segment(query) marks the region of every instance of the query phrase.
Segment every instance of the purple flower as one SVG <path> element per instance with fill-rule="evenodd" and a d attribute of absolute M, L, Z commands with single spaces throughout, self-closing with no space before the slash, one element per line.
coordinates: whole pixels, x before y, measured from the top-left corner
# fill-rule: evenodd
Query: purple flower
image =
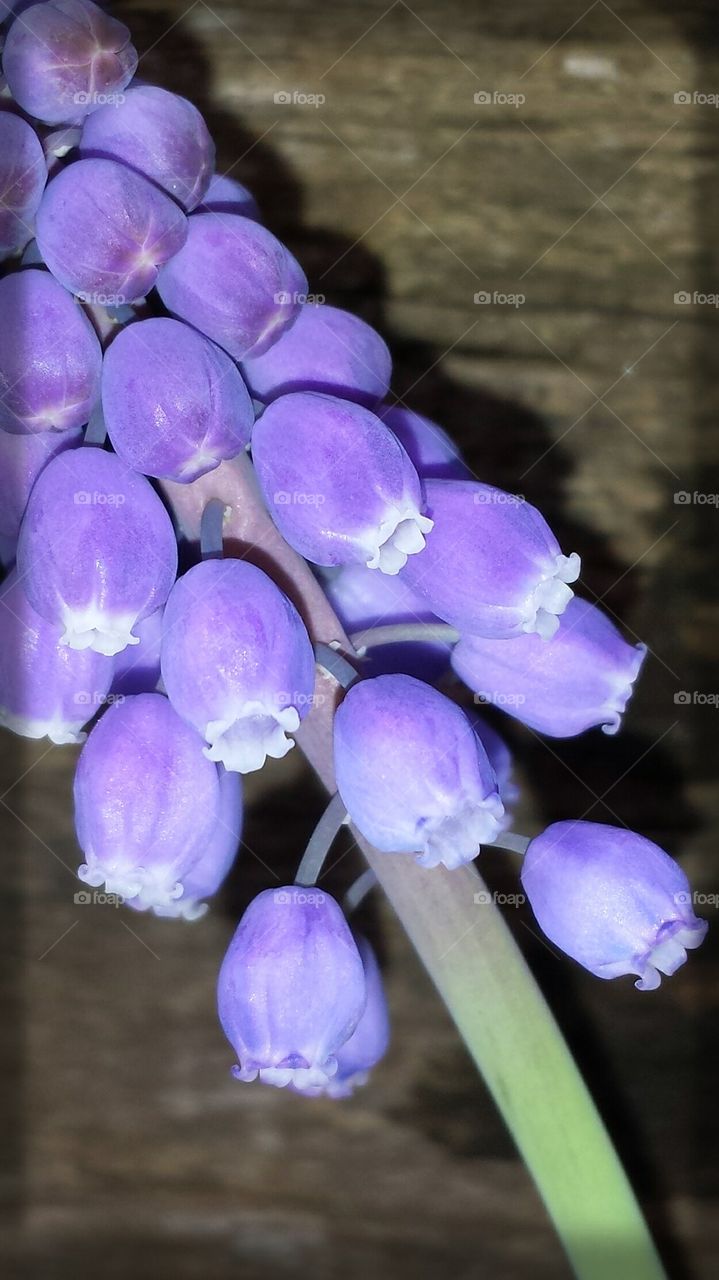
<path fill-rule="evenodd" d="M 119 102 L 99 107 L 85 120 L 80 145 L 82 157 L 97 157 L 119 161 L 153 181 L 176 200 L 189 212 L 201 201 L 209 185 L 214 165 L 215 148 L 202 115 L 192 103 L 182 96 L 152 85 L 142 85 L 128 89 Z"/>
<path fill-rule="evenodd" d="M 373 328 L 358 317 L 332 306 L 304 304 L 293 324 L 266 353 L 246 358 L 242 365 L 243 373 L 255 398 L 266 404 L 289 392 L 308 391 L 323 392 L 372 407 L 387 393 L 391 375 L 391 357 L 385 342 Z"/>
<path fill-rule="evenodd" d="M 405 451 L 390 430 L 368 409 L 331 396 L 309 392 L 286 395 L 270 405 L 256 422 L 252 438 L 253 458 L 264 499 L 281 533 L 294 548 L 314 563 L 327 566 L 357 562 L 394 575 L 422 549 L 433 522 L 422 515 L 423 499 L 419 478 Z"/>
<path fill-rule="evenodd" d="M 179 252 L 187 236 L 187 218 L 173 200 L 143 176 L 112 160 L 87 159 L 72 163 L 58 173 L 47 186 L 37 213 L 37 242 L 44 261 L 61 285 L 87 302 L 116 306 L 142 299 L 155 285 L 160 267 Z"/>
<path fill-rule="evenodd" d="M 505 808 L 503 823 L 503 830 L 511 825 L 512 817 L 508 811 L 508 806 L 516 802 L 519 797 L 519 788 L 513 780 L 513 759 L 511 751 L 502 737 L 483 715 L 469 712 L 469 719 L 484 748 L 495 775 L 500 798 Z"/>
<path fill-rule="evenodd" d="M 62 629 L 36 613 L 26 596 L 16 572 L 12 572 L 0 588 L 0 724 L 25 737 L 38 738 L 46 736 L 55 744 L 82 742 L 86 736 L 80 731 L 104 703 L 113 675 L 112 660 L 90 650 L 78 652 L 61 643 Z"/>
<path fill-rule="evenodd" d="M 311 707 L 315 675 L 314 654 L 305 626 L 293 604 L 264 572 L 245 560 L 208 560 L 191 568 L 174 586 L 165 610 L 161 666 L 165 688 L 177 712 L 197 729 L 208 744 L 206 756 L 244 774 L 261 768 L 267 756 L 281 759 L 294 744 L 286 735 L 295 731 Z"/>
<path fill-rule="evenodd" d="M 627 644 L 609 618 L 597 607 L 574 596 L 564 612 L 559 629 L 548 642 L 535 634 L 526 634 L 508 641 L 469 636 L 462 637 L 452 653 L 452 666 L 459 677 L 481 697 L 541 733 L 557 737 L 571 737 L 599 724 L 607 734 L 616 734 L 646 654 L 646 646 Z"/>
<path fill-rule="evenodd" d="M 169 318 L 150 318 L 128 326 L 118 333 L 105 355 L 102 377 L 102 403 L 108 434 L 119 457 L 130 466 L 147 475 L 188 483 L 216 468 L 223 459 L 234 457 L 249 443 L 254 417 L 252 402 L 239 371 L 224 351 L 187 325 Z"/>
<path fill-rule="evenodd" d="M 428 418 L 399 404 L 384 406 L 377 413 L 398 438 L 408 454 L 421 478 L 469 478 L 469 471 L 462 459 L 460 449 L 443 428 Z"/>
<path fill-rule="evenodd" d="M 44 189 L 47 176 L 43 148 L 35 132 L 24 119 L 8 111 L 1 111 L 0 116 L 0 261 L 22 249 L 33 236 L 34 217 Z"/>
<path fill-rule="evenodd" d="M 13 97 L 27 113 L 49 124 L 72 123 L 80 120 L 101 102 L 116 99 L 131 79 L 137 66 L 137 52 L 131 43 L 129 29 L 89 0 L 45 0 L 31 6 L 10 26 L 3 54 L 3 71 Z"/>
<path fill-rule="evenodd" d="M 656 844 L 626 829 L 582 821 L 563 821 L 552 825 L 530 842 L 523 864 L 522 883 L 541 929 L 552 942 L 599 978 L 638 974 L 637 989 L 652 990 L 660 985 L 662 974 L 671 975 L 686 961 L 686 951 L 700 946 L 709 925 L 693 915 L 691 886 L 679 865 Z"/>
<path fill-rule="evenodd" d="M 183 879 L 210 843 L 215 831 L 219 804 L 218 768 L 204 757 L 201 738 L 177 716 L 165 697 L 152 693 L 126 699 L 111 705 L 92 730 L 80 756 L 74 782 L 76 834 L 86 862 L 78 868 L 78 877 L 88 884 L 136 901 L 141 908 L 166 908 L 183 895 Z"/>
<path fill-rule="evenodd" d="M 566 557 L 540 513 L 526 501 L 491 486 L 467 481 L 431 479 L 425 483 L 427 510 L 435 525 L 425 553 L 407 564 L 404 575 L 412 587 L 424 595 L 435 614 L 459 629 L 487 637 L 509 638 L 533 631 L 548 639 L 559 626 L 558 619 L 574 594 L 569 585 L 578 578 L 581 562 L 576 552 Z"/>
<path fill-rule="evenodd" d="M 42 471 L 33 488 L 20 531 L 16 561 L 29 600 L 42 616 L 64 627 L 62 642 L 75 649 L 90 648 L 110 656 L 140 642 L 131 629 L 163 604 L 177 573 L 177 549 L 172 524 L 161 502 L 145 478 L 127 470 L 115 456 L 95 447 L 86 446 L 55 456 Z"/>
<path fill-rule="evenodd" d="M 60 432 L 17 435 L 0 430 L 0 534 L 15 546 L 21 522 L 33 485 L 43 468 L 56 454 L 81 446 L 83 439 L 82 431 L 78 428 Z"/>
<path fill-rule="evenodd" d="M 364 1010 L 353 1033 L 337 1051 L 337 1070 L 320 1092 L 336 1099 L 351 1096 L 355 1089 L 365 1084 L 372 1069 L 385 1055 L 389 1042 L 389 1017 L 380 970 L 373 949 L 364 937 L 357 937 L 356 941 L 364 966 L 366 989 L 366 1002 Z"/>
<path fill-rule="evenodd" d="M 137 622 L 134 628 L 134 632 L 138 639 L 138 645 L 129 645 L 114 657 L 114 672 L 111 690 L 112 694 L 124 696 L 156 691 L 160 679 L 161 643 L 162 639 L 164 608 L 159 608 L 147 617 Z"/>
<path fill-rule="evenodd" d="M 337 1072 L 337 1053 L 358 1025 L 366 1000 L 364 968 L 360 954 L 340 908 L 330 896 L 316 888 L 288 887 L 263 891 L 246 910 L 222 964 L 218 982 L 218 1011 L 222 1027 L 239 1060 L 232 1073 L 241 1081 L 259 1080 L 278 1087 L 294 1086 L 304 1091 L 324 1086 Z"/>
<path fill-rule="evenodd" d="M 197 212 L 233 213 L 259 221 L 260 215 L 258 207 L 253 195 L 244 184 L 226 175 L 215 173 L 212 177 L 207 190 L 198 208 Z"/>
<path fill-rule="evenodd" d="M 161 271 L 157 289 L 167 309 L 177 317 L 194 326 L 238 360 L 267 349 L 295 317 L 307 289 L 306 277 L 289 251 L 265 228 L 248 218 L 229 213 L 198 213 L 189 218 L 187 240 L 184 246 Z"/>
<path fill-rule="evenodd" d="M 415 852 L 421 866 L 433 867 L 441 863 L 452 869 L 477 857 L 482 843 L 492 843 L 501 829 L 503 806 L 498 795 L 496 778 L 482 744 L 464 712 L 441 693 L 409 675 L 387 675 L 361 681 L 349 689 L 335 716 L 334 746 L 337 787 L 352 822 L 369 842 L 383 852 Z"/>
<path fill-rule="evenodd" d="M 73 429 L 86 424 L 99 397 L 102 355 L 98 340 L 88 319 L 64 289 L 47 271 L 31 268 L 0 279 L 0 428 L 11 433 L 32 433 Z"/>

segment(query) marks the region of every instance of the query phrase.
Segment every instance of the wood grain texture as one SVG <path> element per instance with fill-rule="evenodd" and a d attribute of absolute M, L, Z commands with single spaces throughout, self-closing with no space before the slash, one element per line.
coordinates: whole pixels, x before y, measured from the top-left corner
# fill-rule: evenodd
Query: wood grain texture
<path fill-rule="evenodd" d="M 710 303 L 674 303 L 675 293 L 716 293 L 716 111 L 707 105 L 674 103 L 675 93 L 719 92 L 714 5 L 543 3 L 348 3 L 127 3 L 115 8 L 135 32 L 142 76 L 188 95 L 204 110 L 218 142 L 219 165 L 255 189 L 268 223 L 302 257 L 314 292 L 359 312 L 380 328 L 396 355 L 394 393 L 456 434 L 478 475 L 528 495 L 584 557 L 583 587 L 648 642 L 653 654 L 622 736 L 550 744 L 510 727 L 526 786 L 521 818 L 526 830 L 565 815 L 625 822 L 656 838 L 682 858 L 700 890 L 719 892 L 714 846 L 717 709 L 693 698 L 717 692 L 717 509 L 710 501 L 675 504 L 675 492 L 719 493 L 715 348 L 719 313 Z M 556 1280 L 567 1272 L 537 1199 L 425 976 L 386 908 L 370 902 L 366 923 L 383 954 L 393 1017 L 393 1048 L 364 1094 L 340 1107 L 237 1086 L 213 1011 L 215 971 L 243 904 L 259 888 L 291 874 L 321 805 L 321 792 L 291 757 L 251 781 L 243 859 L 217 910 L 195 928 L 77 904 L 69 797 L 75 750 L 21 743 L 4 735 L 0 809 L 7 865 L 3 896 L 4 1026 L 20 1025 L 3 1050 L 9 1275 L 211 1278 L 427 1279 L 446 1272 L 468 1280 Z M 714 1072 L 718 992 L 712 940 L 671 983 L 645 998 L 622 984 L 600 984 L 557 958 L 533 933 L 531 916 L 516 910 L 512 921 L 594 1086 L 678 1276 L 713 1277 L 719 1259 Z M 347 884 L 357 864 L 340 844 L 329 884 Z M 486 863 L 496 887 L 512 888 L 504 861 L 496 855 Z M 274 102 L 279 93 L 325 95 L 322 105 Z M 524 94 L 525 102 L 473 102 L 477 94 Z M 482 293 L 525 296 L 521 305 L 473 300 Z"/>

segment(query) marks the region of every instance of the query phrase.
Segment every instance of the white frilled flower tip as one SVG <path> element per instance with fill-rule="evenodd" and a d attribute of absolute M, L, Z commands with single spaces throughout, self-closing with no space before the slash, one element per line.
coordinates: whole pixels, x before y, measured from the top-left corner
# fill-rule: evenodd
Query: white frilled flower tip
<path fill-rule="evenodd" d="M 283 1089 L 290 1085 L 298 1092 L 319 1095 L 326 1091 L 333 1077 L 337 1072 L 337 1061 L 335 1057 L 330 1057 L 321 1064 L 310 1065 L 301 1055 L 291 1055 L 285 1062 L 273 1067 L 265 1067 L 250 1065 L 243 1067 L 237 1064 L 230 1069 L 234 1078 L 244 1083 L 251 1083 L 258 1080 L 262 1083 Z"/>
<path fill-rule="evenodd" d="M 391 576 L 397 575 L 406 565 L 408 557 L 424 550 L 426 536 L 432 530 L 434 522 L 428 517 L 421 514 L 416 507 L 409 505 L 401 509 L 393 508 L 378 527 L 369 531 L 361 543 L 367 552 L 366 566 Z"/>
<path fill-rule="evenodd" d="M 553 573 L 544 575 L 527 600 L 525 618 L 521 629 L 526 633 L 538 633 L 541 638 L 549 640 L 558 630 L 560 623 L 559 619 L 575 594 L 568 584 L 573 583 L 578 579 L 581 568 L 581 559 L 577 553 L 572 553 L 568 556 L 559 553 L 555 559 L 555 567 Z"/>
<path fill-rule="evenodd" d="M 204 736 L 209 745 L 204 751 L 205 756 L 212 761 L 221 762 L 227 770 L 244 774 L 262 769 L 267 757 L 281 759 L 294 747 L 294 741 L 286 735 L 299 729 L 300 717 L 294 705 L 283 708 L 271 707 L 260 701 L 248 701 L 241 708 L 238 715 L 222 720 L 211 721 L 207 725 Z"/>
<path fill-rule="evenodd" d="M 64 627 L 61 643 L 75 650 L 91 649 L 108 657 L 115 656 L 128 647 L 139 644 L 139 638 L 132 634 L 132 627 L 137 623 L 137 614 L 127 615 L 120 615 L 108 613 L 96 605 L 91 605 L 82 610 L 69 608 L 63 609 L 62 623 Z"/>
<path fill-rule="evenodd" d="M 141 910 L 152 909 L 159 914 L 166 908 L 168 914 L 174 914 L 172 907 L 183 895 L 183 886 L 175 877 L 160 870 L 154 872 L 145 868 L 130 866 L 113 870 L 86 863 L 79 866 L 77 873 L 80 880 L 94 888 L 102 887 L 104 892 L 134 903 Z"/>
<path fill-rule="evenodd" d="M 504 807 L 497 793 L 488 795 L 479 808 L 475 800 L 444 818 L 420 823 L 417 835 L 422 842 L 421 851 L 417 853 L 416 860 L 423 867 L 431 869 L 441 864 L 451 870 L 473 860 L 479 853 L 483 845 L 493 843 L 504 828 Z"/>
<path fill-rule="evenodd" d="M 16 714 L 0 707 L 0 725 L 14 733 L 29 739 L 40 739 L 46 736 L 54 745 L 80 744 L 84 742 L 87 736 L 83 729 L 84 720 L 73 724 L 59 716 L 45 720 Z"/>
<path fill-rule="evenodd" d="M 635 972 L 640 974 L 635 984 L 637 990 L 648 991 L 657 989 L 661 983 L 661 975 L 671 976 L 687 961 L 687 951 L 695 949 L 702 944 L 708 929 L 708 922 L 697 919 L 691 924 L 680 921 L 672 921 L 660 927 L 654 944 L 650 950 L 643 955 L 635 958 Z M 607 977 L 618 976 L 610 972 Z"/>

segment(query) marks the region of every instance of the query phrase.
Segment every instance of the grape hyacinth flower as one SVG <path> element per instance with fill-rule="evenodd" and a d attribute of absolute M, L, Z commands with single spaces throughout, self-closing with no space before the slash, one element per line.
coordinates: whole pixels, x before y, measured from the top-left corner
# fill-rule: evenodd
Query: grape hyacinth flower
<path fill-rule="evenodd" d="M 263 891 L 250 903 L 236 931 L 222 965 L 218 982 L 218 1013 L 225 1035 L 237 1054 L 238 1064 L 232 1068 L 235 1078 L 306 1091 L 324 1087 L 337 1071 L 337 1053 L 354 1031 L 365 1007 L 366 987 L 363 962 L 346 920 L 334 899 L 317 888 L 288 887 Z"/>
<path fill-rule="evenodd" d="M 583 821 L 565 821 L 553 824 L 529 843 L 523 866 L 521 881 L 540 927 L 552 942 L 598 977 L 608 979 L 628 974 L 639 975 L 635 986 L 640 990 L 653 990 L 661 984 L 661 974 L 672 975 L 687 959 L 686 951 L 700 946 L 709 925 L 694 915 L 690 885 L 680 866 L 656 844 L 626 829 Z"/>
<path fill-rule="evenodd" d="M 182 248 L 187 236 L 187 219 L 177 204 L 145 177 L 110 159 L 83 159 L 67 166 L 48 183 L 36 216 L 36 238 L 43 259 L 59 283 L 85 301 L 117 306 L 142 299 L 156 284 L 160 268 Z M 81 256 L 77 252 L 78 242 L 84 247 Z"/>
<path fill-rule="evenodd" d="M 357 936 L 355 940 L 363 962 L 366 987 L 366 1002 L 364 1010 L 353 1033 L 336 1052 L 337 1071 L 327 1082 L 324 1087 L 316 1090 L 299 1090 L 308 1093 L 320 1093 L 335 1099 L 350 1097 L 355 1089 L 366 1084 L 371 1071 L 384 1056 L 387 1050 L 390 1036 L 389 1017 L 382 979 L 374 951 L 365 937 Z"/>
<path fill-rule="evenodd" d="M 217 467 L 222 459 L 234 457 L 249 443 L 254 417 L 252 402 L 241 375 L 226 353 L 198 332 L 175 320 L 162 317 L 146 319 L 128 326 L 119 333 L 105 354 L 102 377 L 102 404 L 107 431 L 117 455 L 132 468 L 147 475 L 188 483 Z"/>
<path fill-rule="evenodd" d="M 606 734 L 616 734 L 647 652 L 645 644 L 629 645 L 603 610 L 575 596 L 568 604 L 558 631 L 548 642 L 535 634 L 527 634 L 508 641 L 464 635 L 453 650 L 451 662 L 455 673 L 478 695 L 536 731 L 555 737 L 571 737 L 600 724 Z"/>
<path fill-rule="evenodd" d="M 239 361 L 266 350 L 295 318 L 308 287 L 304 273 L 289 251 L 265 228 L 248 218 L 228 213 L 198 213 L 189 217 L 187 242 L 161 270 L 157 283 L 158 293 L 169 312 L 197 328 Z"/>
<path fill-rule="evenodd" d="M 513 759 L 511 751 L 503 738 L 484 716 L 468 712 L 469 719 L 484 748 L 497 780 L 498 791 L 505 809 L 503 830 L 511 825 L 512 820 L 507 807 L 515 802 L 519 797 L 519 789 L 513 779 Z"/>
<path fill-rule="evenodd" d="M 79 151 L 83 157 L 111 159 L 121 162 L 154 182 L 177 201 L 188 213 L 199 204 L 206 192 L 213 172 L 215 148 L 202 115 L 186 98 L 158 87 L 145 84 L 127 89 L 120 102 L 100 107 L 85 119 Z"/>
<path fill-rule="evenodd" d="M 435 525 L 425 555 L 407 563 L 404 575 L 411 586 L 425 596 L 434 613 L 456 628 L 487 637 L 508 638 L 534 632 L 548 640 L 559 627 L 559 619 L 573 595 L 570 585 L 579 575 L 581 562 L 578 554 L 563 555 L 555 536 L 538 510 L 522 499 L 489 485 L 466 481 L 430 479 L 425 482 L 426 508 Z"/>
<path fill-rule="evenodd" d="M 0 261 L 20 251 L 32 238 L 34 217 L 40 202 L 47 178 L 47 173 L 42 145 L 37 135 L 28 123 L 20 117 L 8 111 L 1 111 L 0 116 Z"/>
<path fill-rule="evenodd" d="M 385 406 L 377 410 L 379 418 L 393 431 L 408 454 L 421 478 L 470 479 L 470 473 L 462 459 L 460 449 L 443 428 L 425 416 L 398 404 Z"/>
<path fill-rule="evenodd" d="M 137 64 L 137 52 L 132 44 L 128 28 L 90 0 L 46 0 L 31 6 L 10 26 L 3 53 L 3 69 L 11 94 L 25 112 L 49 124 L 76 123 L 103 102 L 115 101 L 133 77 Z"/>
<path fill-rule="evenodd" d="M 0 279 L 0 310 L 3 322 L 0 328 L 0 428 L 11 433 L 27 433 L 70 430 L 86 424 L 99 398 L 102 354 L 99 342 L 92 326 L 80 307 L 47 271 L 29 268 Z"/>
<path fill-rule="evenodd" d="M 483 843 L 491 843 L 500 832 L 504 809 L 497 790 L 497 781 L 486 752 L 463 710 L 437 690 L 411 676 L 396 674 L 360 681 L 349 689 L 336 714 L 334 728 L 334 752 L 337 787 L 352 822 L 370 843 L 383 852 L 415 852 L 421 866 L 455 868 L 476 858 Z"/>
<path fill-rule="evenodd" d="M 218 768 L 204 757 L 200 736 L 177 716 L 165 696 L 152 692 L 113 703 L 92 730 L 80 756 L 74 783 L 76 833 L 86 861 L 78 868 L 78 877 L 92 887 L 104 886 L 106 892 L 135 900 L 139 909 L 170 907 L 184 892 L 183 878 L 208 846 L 215 830 L 220 798 Z"/>
<path fill-rule="evenodd" d="M 114 671 L 111 689 L 112 694 L 125 696 L 155 691 L 159 684 L 161 672 L 161 649 L 164 609 L 160 608 L 135 624 L 134 631 L 138 639 L 138 645 L 129 645 L 114 657 Z"/>
<path fill-rule="evenodd" d="M 311 562 L 325 566 L 358 563 L 394 575 L 423 548 L 434 522 L 422 513 L 424 505 L 421 484 L 412 463 L 393 433 L 371 411 L 343 399 L 308 391 L 282 396 L 265 410 L 255 424 L 252 437 L 252 455 L 263 496 L 274 521 L 287 541 Z"/>
<path fill-rule="evenodd" d="M 75 651 L 62 644 L 62 629 L 39 615 L 29 602 L 17 574 L 14 570 L 0 587 L 0 724 L 23 737 L 35 739 L 47 736 L 55 744 L 83 742 L 85 735 L 80 731 L 104 703 L 113 675 L 112 660 L 90 650 Z"/>
<path fill-rule="evenodd" d="M 53 458 L 40 474 L 32 490 L 20 531 L 17 562 L 29 600 L 41 615 L 64 627 L 63 642 L 77 649 L 91 648 L 110 657 L 139 641 L 132 628 L 164 603 L 177 573 L 177 548 L 172 524 L 159 498 L 144 477 L 128 471 L 115 456 L 94 447 L 84 446 Z"/>
<path fill-rule="evenodd" d="M 302 619 L 292 603 L 262 570 L 243 560 L 207 560 L 191 568 L 174 586 L 165 609 L 161 664 L 163 682 L 171 702 L 180 715 L 196 728 L 208 745 L 204 753 L 230 770 L 246 773 L 261 768 L 267 756 L 281 759 L 294 744 L 287 734 L 295 732 L 312 705 L 315 671 L 314 653 Z"/>
<path fill-rule="evenodd" d="M 366 322 L 346 311 L 323 304 L 304 304 L 294 322 L 264 354 L 247 357 L 242 364 L 243 374 L 255 398 L 266 404 L 285 394 L 296 391 L 312 391 L 323 392 L 373 408 L 387 393 L 391 376 L 392 364 L 389 350 L 380 335 Z"/>
<path fill-rule="evenodd" d="M 197 212 L 234 213 L 258 221 L 260 220 L 260 212 L 254 197 L 245 185 L 226 175 L 215 173 L 212 177 L 206 192 L 197 208 Z"/>
<path fill-rule="evenodd" d="M 74 449 L 82 444 L 83 435 L 79 427 L 61 432 L 19 435 L 0 430 L 0 536 L 16 545 L 22 519 L 33 485 L 45 465 L 57 454 L 69 449 Z"/>

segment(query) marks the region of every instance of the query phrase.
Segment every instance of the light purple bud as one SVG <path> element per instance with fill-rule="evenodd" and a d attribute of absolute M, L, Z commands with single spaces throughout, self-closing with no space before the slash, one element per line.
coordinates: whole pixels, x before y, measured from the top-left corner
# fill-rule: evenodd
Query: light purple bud
<path fill-rule="evenodd" d="M 15 571 L 0 586 L 0 724 L 25 737 L 36 739 L 46 736 L 55 744 L 82 742 L 86 736 L 80 731 L 104 703 L 113 674 L 112 660 L 89 650 L 81 652 L 73 651 L 61 643 L 62 629 L 38 615 L 28 601 Z"/>
<path fill-rule="evenodd" d="M 328 1096 L 336 1099 L 351 1096 L 355 1089 L 365 1084 L 372 1069 L 385 1055 L 389 1042 L 390 1027 L 388 1010 L 380 971 L 373 949 L 364 937 L 357 937 L 356 941 L 364 966 L 366 989 L 366 1004 L 356 1028 L 349 1038 L 337 1051 L 337 1070 L 322 1091 Z"/>
<path fill-rule="evenodd" d="M 33 435 L 16 435 L 0 430 L 0 535 L 16 544 L 22 518 L 33 486 L 39 474 L 51 458 L 67 449 L 76 448 L 82 444 L 83 434 L 79 428 L 58 433 L 44 433 Z"/>
<path fill-rule="evenodd" d="M 429 479 L 425 485 L 427 510 L 435 525 L 425 553 L 407 564 L 404 575 L 412 587 L 424 595 L 435 613 L 456 628 L 488 637 L 507 638 L 535 631 L 545 639 L 552 636 L 573 593 L 569 584 L 578 578 L 581 563 L 578 554 L 563 555 L 555 537 L 538 510 L 525 501 L 492 486 L 464 481 Z"/>
<path fill-rule="evenodd" d="M 426 868 L 442 864 L 452 869 L 477 857 L 482 843 L 491 843 L 499 833 L 504 810 L 498 794 L 496 778 L 482 744 L 463 711 L 437 690 L 408 675 L 386 675 L 358 682 L 349 689 L 335 716 L 334 746 L 337 787 L 353 823 L 370 843 L 382 852 L 417 852 L 417 861 Z"/>
<path fill-rule="evenodd" d="M 27 595 L 38 613 L 64 627 L 63 642 L 75 649 L 90 648 L 110 656 L 139 641 L 132 628 L 164 603 L 177 572 L 177 549 L 172 524 L 161 502 L 145 478 L 129 471 L 115 456 L 96 447 L 86 446 L 58 455 L 47 464 L 34 485 L 20 531 L 17 561 Z"/>
<path fill-rule="evenodd" d="M 232 213 L 260 221 L 260 212 L 254 197 L 245 185 L 228 176 L 215 173 L 212 178 L 207 190 L 198 208 L 198 212 Z"/>
<path fill-rule="evenodd" d="M 151 318 L 129 325 L 118 334 L 105 354 L 102 377 L 102 405 L 108 433 L 117 455 L 132 468 L 147 475 L 188 483 L 216 468 L 222 460 L 236 456 L 250 441 L 254 416 L 252 401 L 238 369 L 225 352 L 189 326 L 170 318 Z"/>
<path fill-rule="evenodd" d="M 364 565 L 354 564 L 328 571 L 328 577 L 322 579 L 323 589 L 345 630 L 350 634 L 373 627 L 402 623 L 437 622 L 426 601 L 405 582 L 402 575 L 392 576 L 369 569 Z M 449 667 L 451 646 L 445 643 L 417 640 L 371 646 L 363 658 L 362 669 L 364 676 L 403 672 L 434 683 Z"/>
<path fill-rule="evenodd" d="M 208 744 L 205 754 L 230 770 L 246 773 L 261 768 L 267 756 L 281 759 L 295 743 L 286 735 L 295 731 L 311 707 L 315 676 L 314 654 L 305 626 L 293 604 L 264 572 L 245 560 L 208 560 L 191 568 L 174 586 L 165 610 L 161 668 L 164 685 L 177 712 L 197 729 Z"/>
<path fill-rule="evenodd" d="M 327 305 L 304 304 L 292 325 L 266 353 L 246 358 L 242 365 L 243 373 L 255 399 L 268 403 L 289 392 L 304 391 L 322 392 L 372 407 L 387 393 L 391 376 L 392 362 L 386 343 L 369 324 L 346 311 Z"/>
<path fill-rule="evenodd" d="M 537 731 L 555 737 L 571 737 L 600 724 L 606 734 L 616 734 L 647 651 L 643 644 L 631 645 L 624 640 L 610 619 L 597 607 L 575 596 L 568 604 L 556 634 L 548 641 L 533 633 L 506 641 L 469 636 L 462 637 L 452 653 L 452 666 L 458 676 L 478 695 Z"/>
<path fill-rule="evenodd" d="M 392 432 L 369 410 L 336 397 L 309 392 L 285 395 L 269 406 L 254 425 L 252 440 L 253 458 L 264 499 L 281 533 L 293 547 L 313 563 L 328 566 L 357 562 L 393 575 L 425 547 L 425 536 L 432 528 L 432 521 L 422 514 L 423 498 L 420 481 L 410 460 Z"/>
<path fill-rule="evenodd" d="M 91 325 L 81 308 L 47 271 L 30 268 L 0 279 L 0 428 L 13 433 L 30 433 L 73 429 L 86 424 L 99 397 L 102 356 L 100 345 Z"/>
<path fill-rule="evenodd" d="M 182 205 L 187 213 L 195 208 L 205 194 L 213 171 L 215 148 L 202 115 L 192 103 L 182 96 L 151 85 L 130 88 L 122 97 L 122 101 L 100 107 L 85 119 L 80 146 L 81 156 L 117 160 L 153 181 Z"/>
<path fill-rule="evenodd" d="M 160 678 L 160 662 L 164 609 L 160 608 L 135 624 L 134 631 L 140 642 L 136 645 L 129 645 L 114 657 L 114 672 L 111 690 L 112 694 L 125 696 L 156 691 Z"/>
<path fill-rule="evenodd" d="M 152 692 L 114 703 L 95 725 L 80 756 L 74 783 L 76 832 L 86 862 L 77 869 L 80 879 L 94 887 L 104 885 L 106 892 L 137 900 L 141 909 L 169 906 L 183 895 L 183 879 L 214 834 L 219 802 L 218 769 L 204 757 L 201 740 L 191 727 L 183 723 L 163 696 Z"/>
<path fill-rule="evenodd" d="M 399 404 L 385 406 L 378 411 L 379 416 L 398 438 L 408 454 L 421 478 L 469 478 L 469 471 L 462 459 L 460 449 L 444 429 L 430 419 Z"/>
<path fill-rule="evenodd" d="M 13 97 L 27 113 L 49 124 L 75 123 L 108 99 L 115 99 L 130 81 L 137 65 L 137 53 L 131 42 L 129 29 L 89 0 L 46 0 L 27 9 L 9 28 L 3 56 L 3 70 Z"/>
<path fill-rule="evenodd" d="M 267 349 L 295 317 L 307 290 L 307 281 L 299 265 L 287 249 L 264 227 L 247 218 L 227 213 L 196 213 L 189 218 L 187 240 L 184 246 L 161 271 L 157 283 L 158 291 L 167 309 L 177 317 L 194 326 L 238 360 Z"/>
<path fill-rule="evenodd" d="M 499 794 L 505 808 L 504 829 L 511 825 L 511 815 L 507 812 L 508 806 L 516 802 L 519 797 L 519 788 L 513 780 L 513 757 L 508 745 L 492 725 L 481 715 L 469 712 L 470 721 L 485 750 L 496 777 Z"/>
<path fill-rule="evenodd" d="M 660 986 L 661 974 L 671 975 L 687 960 L 686 951 L 700 946 L 709 925 L 694 915 L 690 885 L 681 867 L 656 844 L 626 829 L 582 821 L 564 821 L 553 824 L 530 843 L 523 864 L 522 883 L 541 929 L 552 942 L 598 977 L 609 979 L 627 974 L 638 974 L 637 989 L 650 991 Z"/>
<path fill-rule="evenodd" d="M 263 891 L 247 908 L 223 961 L 218 982 L 218 1012 L 222 1027 L 239 1060 L 232 1072 L 237 1079 L 306 1090 L 323 1087 L 337 1073 L 337 1053 L 358 1024 L 366 999 L 364 966 L 352 934 L 336 901 L 317 888 L 288 887 Z"/>
<path fill-rule="evenodd" d="M 43 148 L 37 135 L 25 120 L 9 111 L 0 111 L 0 261 L 23 249 L 34 235 L 34 218 L 42 196 L 47 176 Z"/>
<path fill-rule="evenodd" d="M 143 298 L 155 285 L 160 267 L 181 250 L 187 236 L 187 218 L 173 200 L 145 178 L 113 160 L 90 159 L 73 162 L 56 175 L 46 187 L 36 218 L 38 245 L 44 261 L 61 284 L 84 301 L 117 306 Z"/>

